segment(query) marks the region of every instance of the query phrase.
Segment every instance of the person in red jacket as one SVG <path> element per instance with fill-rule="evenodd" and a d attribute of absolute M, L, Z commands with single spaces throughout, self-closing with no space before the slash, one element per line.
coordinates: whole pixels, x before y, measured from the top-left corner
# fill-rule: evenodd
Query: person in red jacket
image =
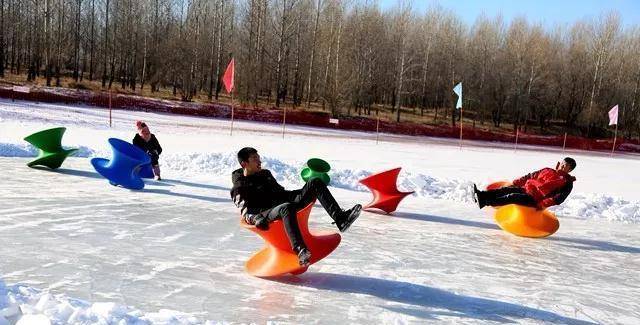
<path fill-rule="evenodd" d="M 493 190 L 483 191 L 479 191 L 474 183 L 473 185 L 474 195 L 474 200 L 481 209 L 486 206 L 500 206 L 510 204 L 516 204 L 543 209 L 555 205 L 561 204 L 568 196 L 572 190 L 575 177 L 569 174 L 576 166 L 576 162 L 573 158 L 567 157 L 557 163 L 555 169 L 549 168 L 545 168 L 526 175 L 513 181 L 513 185 Z"/>

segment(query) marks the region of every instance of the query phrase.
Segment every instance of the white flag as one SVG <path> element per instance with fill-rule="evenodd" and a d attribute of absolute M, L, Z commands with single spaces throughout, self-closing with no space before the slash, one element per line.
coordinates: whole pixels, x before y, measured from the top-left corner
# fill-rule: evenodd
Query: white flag
<path fill-rule="evenodd" d="M 618 105 L 615 105 L 608 113 L 610 121 L 609 123 L 610 127 L 612 125 L 617 125 L 618 123 Z"/>
<path fill-rule="evenodd" d="M 462 83 L 460 82 L 454 87 L 453 91 L 457 94 L 458 98 L 456 106 L 456 110 L 457 109 L 462 107 Z"/>

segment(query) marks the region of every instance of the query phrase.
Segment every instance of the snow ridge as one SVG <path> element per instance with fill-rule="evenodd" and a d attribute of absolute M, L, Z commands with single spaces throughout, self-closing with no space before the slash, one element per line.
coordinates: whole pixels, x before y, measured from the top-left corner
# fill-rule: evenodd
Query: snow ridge
<path fill-rule="evenodd" d="M 25 325 L 66 324 L 183 324 L 203 324 L 201 321 L 189 314 L 167 309 L 161 309 L 157 312 L 145 313 L 137 309 L 108 302 L 89 303 L 82 300 L 70 298 L 62 294 L 53 295 L 28 286 L 18 284 L 7 286 L 0 281 L 0 325 L 9 324 Z M 204 324 L 217 324 L 209 321 Z"/>
<path fill-rule="evenodd" d="M 640 202 L 629 201 L 616 197 L 592 193 L 574 193 L 561 205 L 550 208 L 559 216 L 580 219 L 595 219 L 629 223 L 640 223 Z M 415 191 L 414 196 L 432 199 L 436 199 L 467 203 L 472 203 L 472 181 L 468 180 L 439 178 L 419 173 L 407 172 L 403 170 L 399 177 L 398 186 L 401 191 Z M 233 170 L 239 168 L 235 152 L 208 153 L 193 152 L 185 153 L 162 154 L 161 160 L 162 168 L 185 174 L 197 173 L 218 176 L 229 176 Z M 275 158 L 263 156 L 263 168 L 270 169 L 278 181 L 286 187 L 298 187 L 302 185 L 299 173 L 304 165 L 303 161 L 287 162 Z M 360 169 L 333 169 L 328 173 L 331 177 L 331 186 L 344 189 L 364 192 L 368 190 L 358 181 L 378 171 L 372 171 Z M 9 157 L 34 157 L 38 150 L 27 144 L 0 143 L 0 156 Z M 107 153 L 84 146 L 80 146 L 78 151 L 73 156 L 90 158 L 103 156 Z M 488 184 L 479 183 L 477 187 L 482 188 Z"/>

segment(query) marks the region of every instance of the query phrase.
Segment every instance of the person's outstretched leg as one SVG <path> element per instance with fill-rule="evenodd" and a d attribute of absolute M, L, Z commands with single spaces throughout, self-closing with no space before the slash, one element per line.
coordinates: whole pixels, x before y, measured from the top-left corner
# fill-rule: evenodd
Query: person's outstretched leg
<path fill-rule="evenodd" d="M 303 188 L 299 191 L 293 201 L 298 205 L 299 210 L 303 208 L 317 198 L 330 217 L 335 220 L 337 214 L 342 211 L 339 205 L 326 186 L 319 178 L 313 178 L 306 183 Z"/>
<path fill-rule="evenodd" d="M 505 205 L 497 202 L 505 202 L 511 199 L 505 199 L 505 197 L 508 197 L 513 194 L 519 195 L 523 194 L 528 196 L 522 188 L 514 186 L 503 187 L 498 189 L 484 191 L 480 191 L 476 188 L 474 183 L 474 190 L 477 196 L 477 203 L 481 209 L 485 206 L 490 206 Z"/>
<path fill-rule="evenodd" d="M 532 207 L 536 207 L 537 203 L 533 197 L 528 194 L 524 193 L 509 193 L 509 194 L 498 196 L 491 200 L 487 201 L 487 205 L 496 206 L 501 206 L 509 204 L 515 204 Z"/>
<path fill-rule="evenodd" d="M 313 199 L 317 198 L 326 211 L 336 224 L 340 231 L 345 232 L 353 222 L 358 217 L 361 210 L 361 205 L 357 204 L 352 208 L 345 211 L 341 209 L 339 205 L 322 180 L 318 178 L 313 178 L 307 182 L 297 195 L 294 201 L 298 206 L 299 209 L 301 209 L 310 203 Z"/>
<path fill-rule="evenodd" d="M 508 186 L 500 188 L 491 190 L 483 191 L 484 193 L 484 197 L 490 199 L 488 200 L 492 200 L 496 198 L 514 193 L 523 193 L 524 191 L 520 187 L 514 186 Z"/>
<path fill-rule="evenodd" d="M 283 224 L 292 248 L 294 252 L 298 255 L 299 263 L 302 266 L 308 266 L 311 255 L 307 248 L 306 244 L 305 244 L 300 230 L 297 218 L 297 211 L 295 203 L 284 203 L 277 206 L 265 213 L 265 217 L 268 218 L 269 222 L 282 218 Z"/>

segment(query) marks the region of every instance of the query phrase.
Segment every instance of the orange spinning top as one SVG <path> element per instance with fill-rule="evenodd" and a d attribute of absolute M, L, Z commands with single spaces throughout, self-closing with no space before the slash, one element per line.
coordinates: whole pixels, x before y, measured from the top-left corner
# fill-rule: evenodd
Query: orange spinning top
<path fill-rule="evenodd" d="M 509 204 L 504 206 L 498 207 L 495 213 L 494 218 L 497 224 L 504 230 L 518 236 L 539 238 L 540 237 L 546 237 L 556 232 L 559 228 L 559 221 L 553 213 L 547 210 L 538 210 L 534 208 L 515 204 Z M 493 183 L 487 186 L 487 190 L 497 189 L 506 186 L 510 186 L 511 182 L 502 181 Z"/>
<path fill-rule="evenodd" d="M 252 225 L 247 224 L 241 217 L 241 226 L 257 234 L 263 238 L 265 242 L 265 246 L 251 257 L 245 264 L 245 268 L 248 273 L 257 277 L 273 277 L 290 273 L 296 275 L 306 272 L 308 267 L 303 267 L 299 265 L 297 254 L 292 249 L 286 232 L 282 220 L 276 220 L 270 223 L 268 230 L 261 230 Z M 311 233 L 308 227 L 308 219 L 315 200 L 297 213 L 298 222 L 303 239 L 311 254 L 310 264 L 313 264 L 327 256 L 338 246 L 341 240 L 340 234 L 333 232 Z"/>

